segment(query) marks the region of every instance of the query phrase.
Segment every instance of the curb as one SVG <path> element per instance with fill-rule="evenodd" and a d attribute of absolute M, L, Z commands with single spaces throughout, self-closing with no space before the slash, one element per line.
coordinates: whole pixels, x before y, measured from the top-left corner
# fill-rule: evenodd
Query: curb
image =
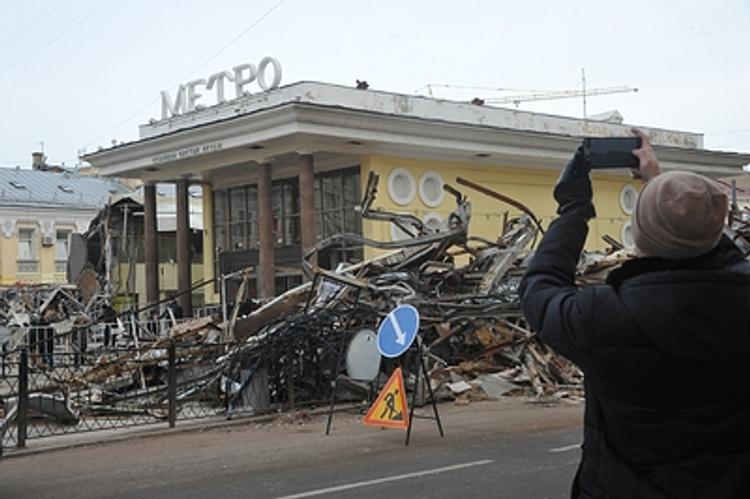
<path fill-rule="evenodd" d="M 273 422 L 291 413 L 289 412 L 277 412 L 272 414 L 254 415 L 236 415 L 229 418 L 222 416 L 223 419 L 192 420 L 180 427 L 170 428 L 151 428 L 145 427 L 141 430 L 135 430 L 131 433 L 123 435 L 114 435 L 88 441 L 73 441 L 32 448 L 13 449 L 5 449 L 0 459 L 0 463 L 4 460 L 70 449 L 114 443 L 130 440 L 209 430 L 221 428 L 228 428 L 253 424 L 259 424 Z M 328 415 L 329 410 L 326 406 L 307 411 L 310 416 Z M 335 407 L 334 414 L 356 408 L 358 405 Z M 82 433 L 68 435 L 72 441 Z M 82 434 L 96 434 L 96 432 L 86 432 Z M 43 440 L 43 438 L 33 440 Z"/>

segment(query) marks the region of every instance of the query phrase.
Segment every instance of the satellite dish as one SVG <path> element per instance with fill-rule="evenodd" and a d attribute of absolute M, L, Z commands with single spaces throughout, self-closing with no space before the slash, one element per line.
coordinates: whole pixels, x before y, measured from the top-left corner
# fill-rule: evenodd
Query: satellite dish
<path fill-rule="evenodd" d="M 380 369 L 381 355 L 377 346 L 377 335 L 372 329 L 364 329 L 357 332 L 347 348 L 346 363 L 346 367 L 349 377 L 355 380 L 362 381 L 373 381 L 378 374 Z"/>

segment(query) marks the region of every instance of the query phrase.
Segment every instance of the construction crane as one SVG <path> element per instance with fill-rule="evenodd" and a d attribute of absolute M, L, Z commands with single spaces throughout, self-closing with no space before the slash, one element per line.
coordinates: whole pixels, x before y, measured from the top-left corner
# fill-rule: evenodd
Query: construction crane
<path fill-rule="evenodd" d="M 494 98 L 490 98 L 484 99 L 485 102 L 496 104 L 513 104 L 517 106 L 522 102 L 563 99 L 578 97 L 585 97 L 620 93 L 637 92 L 639 89 L 626 86 L 619 86 L 615 87 L 603 87 L 599 88 L 576 90 L 545 91 Z"/>
<path fill-rule="evenodd" d="M 430 83 L 416 91 L 427 89 L 429 96 L 433 96 L 432 88 L 441 88 L 465 90 L 478 90 L 499 92 L 524 91 L 529 93 L 506 96 L 482 98 L 475 98 L 469 102 L 477 104 L 512 104 L 517 107 L 523 102 L 563 99 L 581 97 L 583 98 L 583 113 L 585 120 L 587 116 L 587 97 L 612 94 L 638 92 L 638 88 L 623 86 L 605 87 L 586 89 L 586 82 L 585 69 L 581 70 L 581 76 L 582 88 L 574 90 L 543 90 L 483 87 L 460 85 L 434 84 Z"/>

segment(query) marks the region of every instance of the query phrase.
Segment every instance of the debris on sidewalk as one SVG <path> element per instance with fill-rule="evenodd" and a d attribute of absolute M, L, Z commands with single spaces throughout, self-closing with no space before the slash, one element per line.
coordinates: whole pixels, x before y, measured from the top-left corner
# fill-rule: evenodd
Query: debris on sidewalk
<path fill-rule="evenodd" d="M 343 367 L 347 348 L 359 331 L 376 331 L 381 320 L 397 305 L 410 304 L 420 310 L 420 337 L 425 350 L 429 382 L 438 397 L 462 403 L 511 395 L 551 398 L 576 397 L 582 394 L 582 374 L 576 366 L 541 343 L 523 321 L 517 289 L 543 225 L 526 206 L 482 187 L 480 192 L 512 204 L 523 213 L 517 218 L 506 217 L 494 241 L 468 235 L 472 208 L 464 195 L 447 184 L 444 190 L 455 198 L 456 207 L 439 227 L 429 226 L 413 215 L 388 212 L 372 207 L 377 197 L 378 175 L 370 173 L 360 209 L 364 219 L 393 224 L 411 237 L 397 241 L 376 241 L 357 234 L 339 234 L 318 243 L 303 255 L 303 267 L 309 281 L 241 315 L 241 295 L 225 324 L 211 318 L 193 319 L 172 327 L 166 334 L 139 341 L 135 334 L 127 350 L 99 350 L 95 359 L 75 369 L 62 370 L 40 364 L 35 368 L 44 372 L 44 382 L 35 381 L 34 391 L 62 394 L 75 402 L 70 414 L 166 417 L 170 345 L 175 347 L 176 397 L 179 403 L 214 407 L 230 414 L 244 409 L 256 413 L 306 404 L 319 404 L 332 398 L 332 380 L 343 376 L 339 399 L 362 400 L 370 396 L 393 364 L 385 361 L 380 376 L 368 381 L 346 378 Z M 28 327 L 35 317 L 44 316 L 57 335 L 74 333 L 77 328 L 90 326 L 107 312 L 106 303 L 97 300 L 96 279 L 88 275 L 85 294 L 73 286 L 4 295 L 2 314 L 19 328 Z M 577 280 L 581 287 L 602 282 L 608 272 L 631 257 L 625 250 L 582 255 Z M 370 259 L 327 269 L 317 266 L 318 253 L 341 246 L 362 246 L 373 249 Z M 414 391 L 413 360 L 408 353 L 404 360 L 407 389 Z M 459 183 L 475 189 L 476 185 L 463 180 Z M 79 297 L 84 294 L 90 298 L 84 303 Z M 244 273 L 245 285 L 252 274 Z"/>
<path fill-rule="evenodd" d="M 320 242 L 304 254 L 304 269 L 311 281 L 284 294 L 235 322 L 232 336 L 244 345 L 237 354 L 275 374 L 268 383 L 273 394 L 283 403 L 324 400 L 330 396 L 330 386 L 323 381 L 336 377 L 337 361 L 353 336 L 364 328 L 374 330 L 385 315 L 397 305 L 410 304 L 420 310 L 422 339 L 427 352 L 430 382 L 439 396 L 469 401 L 511 393 L 543 397 L 557 393 L 580 394 L 582 375 L 578 368 L 540 343 L 526 326 L 521 313 L 517 288 L 542 225 L 526 207 L 522 216 L 506 221 L 495 242 L 468 236 L 471 208 L 464 195 L 449 186 L 444 187 L 456 199 L 456 208 L 437 231 L 412 215 L 387 212 L 372 207 L 377 196 L 378 175 L 370 174 L 360 210 L 365 219 L 392 223 L 412 237 L 399 241 L 375 241 L 356 234 L 340 234 Z M 343 245 L 359 245 L 376 249 L 376 256 L 358 264 L 342 265 L 335 269 L 323 269 L 315 265 L 317 253 Z M 627 252 L 587 255 L 581 261 L 579 280 L 587 285 L 603 281 L 607 271 L 628 259 Z"/>

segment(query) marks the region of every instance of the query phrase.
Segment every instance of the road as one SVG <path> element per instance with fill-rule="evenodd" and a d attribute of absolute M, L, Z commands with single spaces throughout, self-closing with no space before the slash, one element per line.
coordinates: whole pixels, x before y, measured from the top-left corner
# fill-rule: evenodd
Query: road
<path fill-rule="evenodd" d="M 403 447 L 404 431 L 364 427 L 356 415 L 336 415 L 331 436 L 324 435 L 324 418 L 287 417 L 276 422 L 144 438 L 11 458 L 0 461 L 0 498 L 212 498 L 301 498 L 305 497 L 374 499 L 395 498 L 566 498 L 580 454 L 582 407 L 569 405 L 543 406 L 528 404 L 515 400 L 474 403 L 467 407 L 441 404 L 446 434 L 441 440 L 432 420 L 416 419 L 410 447 Z"/>

